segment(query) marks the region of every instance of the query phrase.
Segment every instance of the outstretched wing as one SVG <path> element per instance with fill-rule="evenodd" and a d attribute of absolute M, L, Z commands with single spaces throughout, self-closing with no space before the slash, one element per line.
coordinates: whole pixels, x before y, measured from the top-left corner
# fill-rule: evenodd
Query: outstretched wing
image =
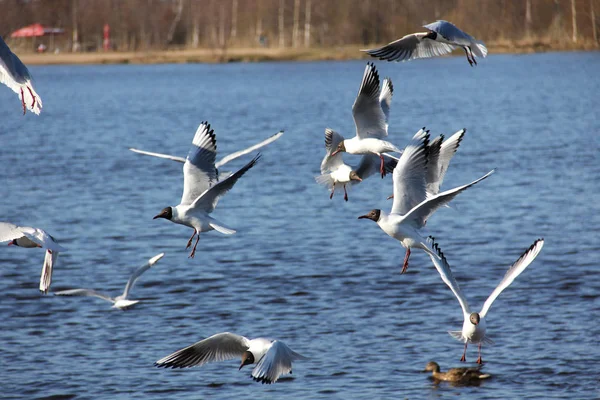
<path fill-rule="evenodd" d="M 22 238 L 24 235 L 22 228 L 18 226 L 11 223 L 5 222 L 0 222 L 0 242 L 13 241 L 11 240 Z"/>
<path fill-rule="evenodd" d="M 307 358 L 293 351 L 283 342 L 275 340 L 269 349 L 259 361 L 252 371 L 252 376 L 255 381 L 270 384 L 276 382 L 281 375 L 291 373 L 292 369 L 292 361 L 297 360 L 306 360 Z"/>
<path fill-rule="evenodd" d="M 109 302 L 114 303 L 114 299 L 108 296 L 95 291 L 90 289 L 69 289 L 71 290 L 66 290 L 54 292 L 55 295 L 62 296 L 85 296 L 96 297 L 105 300 Z"/>
<path fill-rule="evenodd" d="M 338 145 L 344 140 L 343 136 L 338 133 L 330 128 L 326 128 L 325 133 L 325 141 L 326 155 L 322 161 L 320 169 L 322 174 L 327 174 L 325 173 L 331 172 L 336 169 L 344 163 L 341 153 L 338 153 L 333 156 L 330 155 L 336 151 Z"/>
<path fill-rule="evenodd" d="M 411 141 L 402 154 L 393 173 L 393 188 L 394 198 L 391 212 L 397 214 L 403 215 L 407 213 L 414 207 L 426 198 L 426 181 L 427 149 L 429 141 L 429 132 L 422 129 L 414 135 Z"/>
<path fill-rule="evenodd" d="M 352 108 L 356 129 L 357 136 L 360 138 L 365 138 L 369 137 L 380 138 L 387 136 L 387 130 L 386 117 L 382 109 L 379 98 L 380 94 L 380 82 L 379 75 L 373 63 L 367 63 L 359 91 Z"/>
<path fill-rule="evenodd" d="M 531 245 L 509 269 L 502 280 L 485 302 L 479 314 L 483 318 L 485 317 L 495 299 L 499 296 L 501 292 L 513 282 L 515 278 L 521 274 L 525 269 L 537 256 L 541 250 L 544 244 L 544 239 L 538 239 Z"/>
<path fill-rule="evenodd" d="M 164 253 L 161 253 L 148 260 L 148 262 L 143 265 L 135 270 L 129 278 L 123 293 L 122 299 L 128 299 L 129 293 L 135 284 L 137 280 L 141 275 L 155 264 L 159 260 L 164 256 Z"/>
<path fill-rule="evenodd" d="M 134 152 L 140 154 L 156 157 L 170 160 L 182 163 L 185 163 L 186 159 L 186 158 L 165 154 L 146 151 L 133 148 L 129 148 L 129 150 Z"/>
<path fill-rule="evenodd" d="M 212 336 L 175 352 L 155 362 L 154 366 L 169 368 L 186 368 L 203 365 L 210 362 L 229 360 L 237 357 L 241 357 L 244 352 L 248 350 L 249 346 L 249 340 L 242 336 L 227 332 L 223 332 Z"/>
<path fill-rule="evenodd" d="M 50 287 L 52 279 L 53 268 L 57 261 L 59 253 L 58 251 L 46 250 L 43 266 L 40 279 L 39 289 L 42 293 L 46 294 Z"/>
<path fill-rule="evenodd" d="M 219 198 L 232 188 L 240 177 L 245 174 L 248 170 L 254 166 L 261 156 L 260 153 L 256 156 L 247 164 L 239 170 L 225 179 L 216 184 L 196 198 L 191 205 L 192 208 L 199 208 L 204 210 L 208 213 L 211 213 L 217 205 Z"/>
<path fill-rule="evenodd" d="M 469 306 L 458 284 L 453 275 L 449 265 L 442 251 L 432 237 L 427 238 L 427 245 L 435 251 L 439 258 L 437 258 L 431 254 L 428 253 L 435 267 L 438 271 L 443 281 L 452 291 L 460 304 L 461 308 L 463 312 L 463 316 L 467 316 L 471 314 Z M 451 331 L 450 334 L 460 340 L 462 339 L 462 331 Z M 451 332 L 457 333 L 455 335 Z"/>
<path fill-rule="evenodd" d="M 217 169 L 221 168 L 221 167 L 227 163 L 244 155 L 248 154 L 265 146 L 273 142 L 279 138 L 284 134 L 284 131 L 282 130 L 268 138 L 254 145 L 247 148 L 230 154 L 224 157 L 215 164 Z"/>
<path fill-rule="evenodd" d="M 192 146 L 189 152 L 183 167 L 184 179 L 184 188 L 181 200 L 181 204 L 191 204 L 194 200 L 208 189 L 217 181 L 218 175 L 217 168 L 215 167 L 216 149 L 216 137 L 208 122 L 202 122 L 199 126 L 193 139 Z"/>
<path fill-rule="evenodd" d="M 390 78 L 385 78 L 382 87 L 379 99 L 380 101 L 380 105 L 385 116 L 386 133 L 389 125 L 390 112 L 391 104 L 393 93 L 393 86 L 392 82 Z"/>
<path fill-rule="evenodd" d="M 392 61 L 406 61 L 414 59 L 435 57 L 450 53 L 457 47 L 449 44 L 427 39 L 423 39 L 426 33 L 413 33 L 405 36 L 399 39 L 379 48 L 364 50 L 360 50 L 368 53 L 368 54 L 381 60 Z"/>

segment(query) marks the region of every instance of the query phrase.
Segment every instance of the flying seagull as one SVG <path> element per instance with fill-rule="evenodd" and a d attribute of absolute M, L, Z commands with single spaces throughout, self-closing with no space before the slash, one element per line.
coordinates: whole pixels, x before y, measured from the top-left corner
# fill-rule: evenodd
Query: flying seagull
<path fill-rule="evenodd" d="M 21 102 L 23 110 L 23 115 L 25 115 L 27 109 L 39 116 L 42 108 L 42 103 L 41 99 L 33 87 L 32 78 L 27 68 L 15 54 L 10 49 L 0 36 L 0 83 L 4 84 L 17 93 Z"/>
<path fill-rule="evenodd" d="M 221 196 L 231 189 L 240 177 L 256 164 L 260 157 L 260 153 L 242 168 L 221 181 L 217 182 L 217 169 L 215 165 L 216 151 L 216 137 L 208 122 L 201 122 L 193 139 L 192 145 L 183 167 L 184 179 L 184 185 L 183 194 L 179 205 L 165 208 L 153 219 L 162 218 L 193 228 L 194 232 L 187 243 L 186 249 L 190 247 L 195 236 L 196 240 L 189 257 L 194 257 L 201 232 L 216 230 L 224 234 L 233 235 L 236 231 L 226 226 L 209 215 L 213 212 Z"/>
<path fill-rule="evenodd" d="M 448 21 L 440 20 L 423 26 L 429 31 L 410 34 L 403 37 L 382 47 L 373 49 L 361 50 L 381 60 L 394 61 L 404 61 L 421 58 L 428 58 L 448 54 L 457 48 L 461 48 L 465 51 L 468 62 L 472 66 L 477 64 L 476 57 L 486 58 L 488 51 L 483 42 L 475 40 L 472 36 L 464 32 Z"/>
<path fill-rule="evenodd" d="M 39 290 L 45 294 L 47 293 L 50 287 L 52 279 L 53 268 L 57 261 L 58 253 L 66 250 L 56 242 L 56 239 L 41 229 L 29 227 L 22 227 L 6 222 L 0 222 L 0 243 L 9 241 L 8 246 L 13 245 L 26 248 L 45 248 L 46 250 L 40 281 Z"/>
<path fill-rule="evenodd" d="M 465 343 L 463 355 L 460 361 L 466 361 L 466 352 L 468 343 L 478 344 L 478 356 L 477 363 L 482 364 L 481 351 L 481 347 L 482 343 L 491 344 L 494 342 L 486 335 L 486 327 L 485 318 L 492 304 L 502 291 L 508 287 L 514 280 L 519 275 L 524 271 L 537 256 L 541 250 L 544 244 L 544 239 L 537 239 L 519 258 L 508 270 L 504 277 L 487 299 L 479 313 L 472 312 L 461 290 L 452 273 L 449 265 L 443 253 L 431 237 L 427 240 L 429 246 L 435 249 L 436 256 L 430 255 L 431 258 L 442 279 L 452 291 L 458 300 L 462 309 L 464 322 L 463 323 L 462 331 L 449 331 L 449 334 L 456 339 Z"/>
<path fill-rule="evenodd" d="M 241 357 L 240 371 L 245 365 L 255 365 L 250 376 L 256 381 L 269 384 L 276 382 L 281 375 L 292 373 L 292 362 L 296 360 L 306 360 L 307 358 L 291 350 L 286 344 L 281 341 L 263 338 L 249 339 L 245 337 L 224 331 L 175 352 L 157 361 L 154 366 L 169 368 L 185 368 L 203 365 L 210 362 L 229 360 L 237 357 Z"/>
<path fill-rule="evenodd" d="M 120 295 L 114 298 L 91 289 L 73 289 L 54 292 L 55 295 L 64 296 L 90 296 L 97 297 L 106 301 L 113 303 L 112 308 L 116 308 L 124 310 L 139 302 L 139 300 L 130 300 L 129 295 L 138 278 L 164 256 L 164 252 L 157 255 L 149 259 L 147 263 L 136 269 L 132 274 L 128 280 L 123 293 Z"/>

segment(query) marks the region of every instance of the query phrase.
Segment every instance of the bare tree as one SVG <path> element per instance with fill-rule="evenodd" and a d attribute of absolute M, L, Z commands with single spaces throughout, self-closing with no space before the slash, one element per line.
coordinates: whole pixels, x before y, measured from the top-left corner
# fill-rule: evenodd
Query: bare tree
<path fill-rule="evenodd" d="M 298 47 L 299 38 L 300 12 L 300 0 L 294 0 L 293 28 L 292 35 L 292 45 L 294 48 Z"/>
<path fill-rule="evenodd" d="M 305 18 L 304 39 L 304 46 L 306 47 L 310 47 L 311 22 L 311 0 L 306 0 L 305 7 Z"/>
<path fill-rule="evenodd" d="M 278 20 L 279 30 L 279 47 L 285 47 L 285 39 L 284 20 L 285 0 L 280 0 L 279 5 L 279 16 Z"/>
<path fill-rule="evenodd" d="M 596 21 L 594 5 L 594 0 L 590 0 L 590 12 L 593 35 L 594 44 L 598 44 L 597 31 Z"/>
<path fill-rule="evenodd" d="M 577 42 L 577 24 L 576 7 L 575 0 L 571 0 L 572 21 L 572 38 L 573 42 Z"/>

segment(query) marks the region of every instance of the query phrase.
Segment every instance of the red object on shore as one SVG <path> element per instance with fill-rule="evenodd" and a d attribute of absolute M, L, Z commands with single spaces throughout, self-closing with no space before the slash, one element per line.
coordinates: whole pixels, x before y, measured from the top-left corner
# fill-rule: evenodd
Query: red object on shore
<path fill-rule="evenodd" d="M 108 24 L 105 24 L 103 30 L 103 49 L 104 51 L 108 51 L 110 48 L 110 28 Z"/>
<path fill-rule="evenodd" d="M 64 29 L 58 28 L 51 28 L 45 27 L 38 23 L 36 23 L 19 29 L 11 33 L 11 38 L 20 37 L 38 37 L 48 35 L 60 34 L 64 33 Z"/>

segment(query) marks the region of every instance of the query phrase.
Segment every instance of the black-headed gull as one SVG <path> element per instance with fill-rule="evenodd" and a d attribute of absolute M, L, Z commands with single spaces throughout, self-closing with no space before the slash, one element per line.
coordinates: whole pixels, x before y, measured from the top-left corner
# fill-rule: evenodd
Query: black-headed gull
<path fill-rule="evenodd" d="M 488 51 L 483 42 L 475 40 L 472 36 L 464 32 L 448 21 L 440 20 L 423 26 L 429 31 L 427 32 L 415 33 L 407 35 L 382 47 L 373 49 L 361 50 L 381 60 L 394 61 L 404 61 L 421 58 L 428 58 L 443 55 L 452 52 L 455 48 L 460 47 L 465 51 L 468 62 L 472 66 L 477 64 L 475 57 L 485 58 Z"/>
<path fill-rule="evenodd" d="M 163 218 L 175 223 L 191 227 L 195 230 L 187 243 L 186 249 L 190 247 L 193 239 L 196 235 L 198 236 L 189 257 L 194 258 L 200 232 L 216 230 L 224 234 L 234 234 L 236 231 L 226 226 L 209 215 L 215 208 L 221 196 L 231 189 L 240 177 L 247 171 L 254 166 L 260 157 L 260 154 L 239 170 L 217 183 L 217 169 L 215 165 L 216 151 L 216 137 L 208 122 L 201 122 L 193 139 L 192 145 L 183 167 L 184 179 L 184 186 L 183 193 L 179 206 L 164 208 L 154 219 Z"/>
<path fill-rule="evenodd" d="M 390 79 L 386 79 L 383 91 L 380 92 L 380 82 L 379 75 L 373 63 L 367 63 L 359 91 L 352 108 L 354 120 L 356 127 L 356 136 L 351 139 L 342 140 L 331 155 L 334 156 L 340 152 L 344 152 L 368 156 L 369 158 L 363 157 L 361 164 L 364 163 L 363 168 L 370 173 L 373 162 L 374 156 L 380 157 L 379 170 L 383 178 L 385 174 L 385 165 L 384 154 L 392 152 L 401 153 L 401 150 L 391 143 L 382 139 L 388 136 L 389 111 L 393 89 Z M 367 176 L 361 176 L 362 180 Z"/>
<path fill-rule="evenodd" d="M 519 258 L 508 270 L 504 277 L 485 302 L 480 312 L 472 312 L 461 290 L 452 273 L 449 265 L 444 255 L 431 237 L 428 240 L 428 246 L 435 250 L 436 256 L 430 255 L 431 258 L 442 279 L 452 291 L 458 300 L 462 309 L 464 321 L 462 331 L 449 331 L 449 334 L 456 339 L 465 343 L 463 355 L 460 361 L 466 361 L 466 352 L 468 343 L 478 344 L 478 356 L 477 363 L 482 364 L 481 351 L 481 347 L 482 343 L 490 344 L 494 342 L 486 335 L 486 327 L 485 318 L 492 304 L 502 291 L 512 283 L 538 255 L 544 244 L 544 239 L 537 239 Z"/>
<path fill-rule="evenodd" d="M 64 296 L 90 296 L 99 298 L 107 301 L 113 303 L 112 308 L 116 308 L 124 310 L 138 303 L 140 300 L 130 300 L 129 295 L 137 280 L 140 276 L 150 268 L 164 256 L 164 252 L 157 255 L 149 259 L 147 263 L 136 269 L 129 278 L 125 287 L 123 294 L 114 298 L 91 289 L 71 289 L 54 292 L 55 295 Z"/>
<path fill-rule="evenodd" d="M 466 132 L 466 129 L 461 129 L 446 140 L 444 140 L 444 135 L 441 135 L 430 141 L 427 151 L 427 172 L 426 176 L 427 188 L 427 195 L 432 196 L 438 194 L 442 183 L 452 158 L 456 152 Z M 390 199 L 395 196 L 392 195 L 387 198 Z"/>
<path fill-rule="evenodd" d="M 215 162 L 215 167 L 219 170 L 224 165 L 231 161 L 249 153 L 259 149 L 279 139 L 285 132 L 282 130 L 266 139 L 249 147 L 227 155 L 220 160 Z M 136 153 L 170 160 L 182 163 L 185 163 L 186 158 L 165 154 L 146 151 L 133 148 L 128 149 Z M 231 173 L 225 172 L 219 172 L 219 179 L 226 177 Z"/>
<path fill-rule="evenodd" d="M 4 84 L 17 93 L 21 101 L 23 109 L 23 114 L 25 114 L 27 109 L 39 116 L 42 108 L 42 103 L 41 99 L 34 89 L 31 76 L 27 68 L 15 54 L 10 49 L 0 36 L 0 83 Z"/>
<path fill-rule="evenodd" d="M 54 238 L 43 230 L 38 228 L 26 227 L 22 227 L 6 222 L 0 222 L 0 243 L 9 241 L 8 245 L 14 245 L 19 247 L 32 248 L 42 248 L 46 249 L 46 253 L 40 279 L 39 290 L 45 294 L 48 292 L 51 284 L 54 265 L 56 264 L 59 253 L 66 249 L 59 245 Z"/>
<path fill-rule="evenodd" d="M 468 383 L 475 383 L 483 379 L 487 379 L 491 375 L 482 373 L 481 370 L 482 366 L 471 367 L 451 368 L 445 372 L 441 372 L 439 364 L 433 361 L 430 361 L 422 372 L 432 372 L 433 379 L 437 381 L 443 381 L 467 384 Z"/>
<path fill-rule="evenodd" d="M 447 204 L 460 193 L 494 173 L 494 169 L 482 177 L 468 184 L 445 191 L 432 196 L 427 194 L 426 166 L 427 162 L 427 150 L 429 143 L 429 135 L 427 131 L 420 130 L 405 149 L 393 173 L 393 185 L 394 199 L 391 211 L 389 214 L 379 209 L 375 209 L 365 215 L 358 217 L 375 221 L 383 231 L 400 242 L 407 249 L 402 268 L 402 274 L 407 270 L 411 248 L 420 248 L 431 254 L 435 255 L 433 249 L 427 244 L 425 238 L 419 232 L 424 226 L 427 220 L 438 208 Z"/>
<path fill-rule="evenodd" d="M 251 375 L 255 381 L 270 384 L 276 382 L 281 375 L 292 373 L 292 362 L 296 360 L 306 360 L 307 358 L 291 350 L 286 344 L 281 341 L 263 338 L 250 339 L 229 332 L 219 333 L 173 353 L 157 361 L 154 366 L 169 368 L 185 368 L 203 365 L 210 362 L 229 360 L 237 357 L 241 357 L 240 369 L 246 365 L 256 364 Z"/>

